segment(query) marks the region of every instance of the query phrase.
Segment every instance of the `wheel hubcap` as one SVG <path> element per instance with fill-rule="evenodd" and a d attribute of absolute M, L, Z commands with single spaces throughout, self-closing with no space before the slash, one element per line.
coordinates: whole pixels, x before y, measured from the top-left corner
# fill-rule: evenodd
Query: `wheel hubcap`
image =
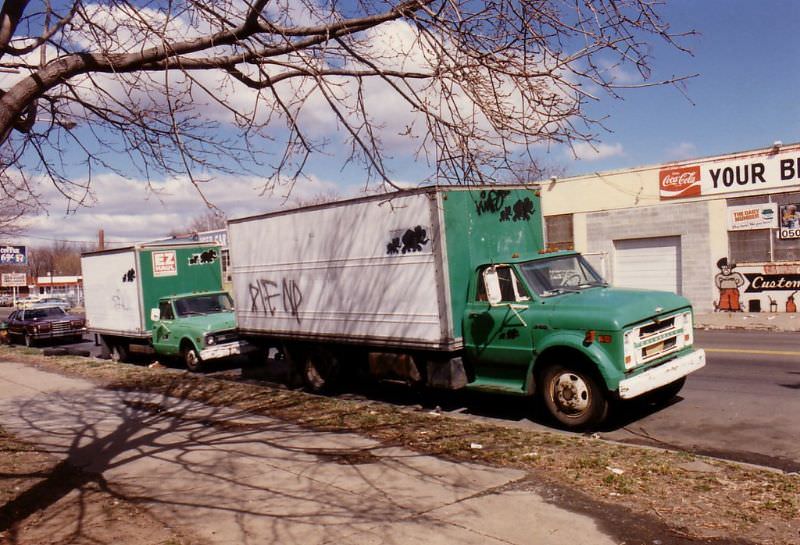
<path fill-rule="evenodd" d="M 559 407 L 565 412 L 574 413 L 579 413 L 584 411 L 589 407 L 590 399 L 589 389 L 586 383 L 577 375 L 570 373 L 565 373 L 558 376 L 554 381 L 553 387 L 554 399 Z"/>

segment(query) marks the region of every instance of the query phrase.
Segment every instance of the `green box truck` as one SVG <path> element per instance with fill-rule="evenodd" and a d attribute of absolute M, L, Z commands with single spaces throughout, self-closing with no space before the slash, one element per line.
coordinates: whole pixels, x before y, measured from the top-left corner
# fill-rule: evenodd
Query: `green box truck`
<path fill-rule="evenodd" d="M 142 245 L 118 249 L 86 253 L 81 256 L 87 329 L 98 335 L 104 352 L 116 361 L 127 361 L 131 352 L 142 352 L 181 358 L 190 371 L 199 371 L 207 361 L 245 353 L 251 348 L 237 336 L 231 297 L 222 287 L 221 249 L 217 244 L 175 244 Z"/>
<path fill-rule="evenodd" d="M 693 347 L 693 321 L 690 301 L 673 293 L 611 288 L 579 253 L 571 252 L 545 253 L 539 192 L 527 186 L 425 188 L 301 208 L 229 221 L 228 230 L 238 327 L 243 336 L 262 347 L 277 346 L 313 389 L 325 389 L 357 365 L 377 378 L 398 379 L 441 388 L 477 388 L 538 397 L 561 426 L 574 429 L 597 425 L 606 417 L 610 401 L 647 395 L 667 398 L 677 394 L 687 375 L 705 365 L 705 353 Z"/>

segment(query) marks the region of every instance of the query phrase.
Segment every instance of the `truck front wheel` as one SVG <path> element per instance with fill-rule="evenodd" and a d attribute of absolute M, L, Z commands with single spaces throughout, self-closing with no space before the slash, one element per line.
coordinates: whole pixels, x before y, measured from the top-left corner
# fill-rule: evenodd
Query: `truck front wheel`
<path fill-rule="evenodd" d="M 192 372 L 200 372 L 203 368 L 203 363 L 195 347 L 187 344 L 183 347 L 182 356 L 184 363 L 187 369 Z"/>
<path fill-rule="evenodd" d="M 608 412 L 608 398 L 593 375 L 577 366 L 567 366 L 559 364 L 552 364 L 544 371 L 540 385 L 543 402 L 549 413 L 565 428 L 575 430 L 582 429 L 597 425 L 604 420 Z"/>

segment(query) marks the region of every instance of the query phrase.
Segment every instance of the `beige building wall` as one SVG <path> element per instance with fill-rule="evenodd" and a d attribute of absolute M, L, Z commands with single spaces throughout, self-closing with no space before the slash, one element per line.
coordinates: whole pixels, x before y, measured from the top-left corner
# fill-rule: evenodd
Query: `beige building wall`
<path fill-rule="evenodd" d="M 800 143 L 712 157 L 587 175 L 541 182 L 542 208 L 545 217 L 564 214 L 573 214 L 573 239 L 576 250 L 589 254 L 590 261 L 598 268 L 603 268 L 609 281 L 614 282 L 614 263 L 615 241 L 664 237 L 680 237 L 681 271 L 681 290 L 693 303 L 698 311 L 713 311 L 718 294 L 714 279 L 718 272 L 717 261 L 729 254 L 728 219 L 728 199 L 800 191 Z M 693 179 L 693 189 L 684 190 L 684 181 Z M 687 191 L 677 198 L 673 198 L 678 191 Z"/>

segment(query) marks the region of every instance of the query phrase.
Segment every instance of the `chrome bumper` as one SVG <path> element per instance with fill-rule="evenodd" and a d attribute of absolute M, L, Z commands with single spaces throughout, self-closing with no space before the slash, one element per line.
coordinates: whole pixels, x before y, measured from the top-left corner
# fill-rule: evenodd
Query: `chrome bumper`
<path fill-rule="evenodd" d="M 245 341 L 236 341 L 232 342 L 224 343 L 207 347 L 201 351 L 199 355 L 202 360 L 207 360 L 223 358 L 248 353 L 254 350 L 256 348 Z"/>
<path fill-rule="evenodd" d="M 620 381 L 618 391 L 621 399 L 631 399 L 675 381 L 705 366 L 706 358 L 704 350 L 698 349 L 691 353 L 674 359 L 627 379 Z"/>

